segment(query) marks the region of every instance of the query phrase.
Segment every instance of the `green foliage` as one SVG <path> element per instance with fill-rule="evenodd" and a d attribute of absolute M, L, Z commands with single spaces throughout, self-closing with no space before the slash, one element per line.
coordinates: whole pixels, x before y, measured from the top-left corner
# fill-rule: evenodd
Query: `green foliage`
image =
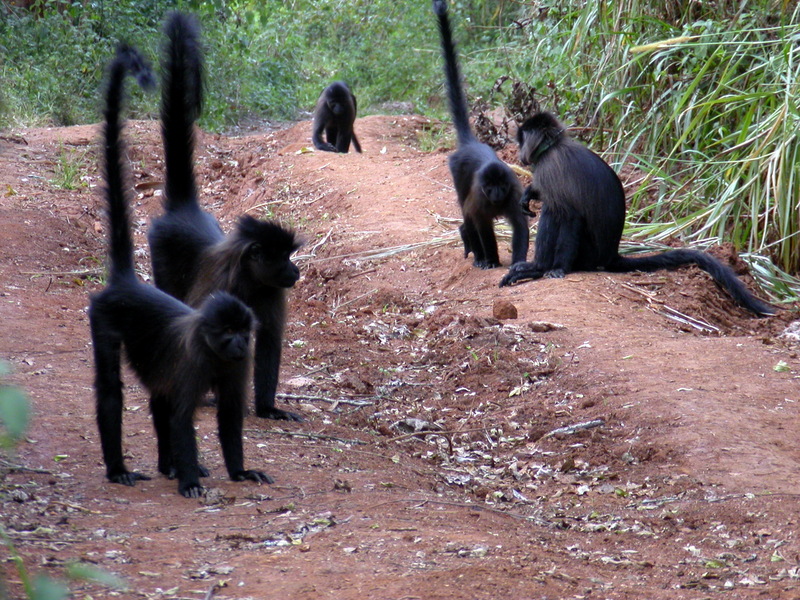
<path fill-rule="evenodd" d="M 9 375 L 10 369 L 7 363 L 0 361 L 0 427 L 0 447 L 5 448 L 13 447 L 22 437 L 27 429 L 30 417 L 30 409 L 27 397 L 22 391 L 15 387 L 1 383 L 3 378 Z"/>
<path fill-rule="evenodd" d="M 54 176 L 51 182 L 56 188 L 67 190 L 74 190 L 84 186 L 83 176 L 86 172 L 86 152 L 76 151 L 70 149 L 62 145 L 59 152 L 55 166 Z"/>
<path fill-rule="evenodd" d="M 800 167 L 798 93 L 800 69 L 800 8 L 787 0 L 722 0 L 712 3 L 647 0 L 587 1 L 450 0 L 451 14 L 469 98 L 500 104 L 509 87 L 496 85 L 505 76 L 532 86 L 542 108 L 556 112 L 580 137 L 617 167 L 624 162 L 638 166 L 648 176 L 632 196 L 628 233 L 648 243 L 676 235 L 691 243 L 734 242 L 762 280 L 781 296 L 798 288 L 786 273 L 800 273 Z M 360 115 L 379 110 L 382 101 L 411 102 L 419 113 L 447 114 L 436 24 L 429 1 L 399 2 L 392 0 L 156 0 L 91 3 L 42 0 L 34 11 L 7 8 L 0 25 L 0 125 L 95 122 L 103 69 L 117 40 L 126 39 L 157 60 L 163 15 L 175 8 L 196 12 L 202 22 L 207 60 L 208 101 L 200 126 L 216 131 L 248 119 L 291 119 L 311 110 L 321 90 L 334 79 L 346 79 L 358 97 Z M 131 103 L 133 116 L 155 114 L 158 99 L 135 92 Z M 633 50 L 672 37 L 680 41 Z"/>

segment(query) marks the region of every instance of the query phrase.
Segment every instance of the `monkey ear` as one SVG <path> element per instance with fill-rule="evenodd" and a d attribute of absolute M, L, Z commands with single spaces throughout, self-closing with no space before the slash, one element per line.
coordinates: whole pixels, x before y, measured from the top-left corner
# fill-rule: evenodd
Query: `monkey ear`
<path fill-rule="evenodd" d="M 247 254 L 248 258 L 254 258 L 262 253 L 262 246 L 259 242 L 254 242 L 248 246 L 247 250 Z"/>

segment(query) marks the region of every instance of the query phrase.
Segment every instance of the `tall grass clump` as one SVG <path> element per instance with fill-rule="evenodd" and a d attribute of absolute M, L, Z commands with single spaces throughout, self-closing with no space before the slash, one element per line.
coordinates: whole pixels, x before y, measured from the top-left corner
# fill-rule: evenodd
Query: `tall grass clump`
<path fill-rule="evenodd" d="M 633 229 L 653 240 L 679 235 L 691 240 L 731 241 L 755 266 L 757 254 L 771 259 L 777 269 L 760 275 L 776 289 L 790 281 L 777 276 L 779 271 L 795 275 L 800 269 L 800 138 L 800 86 L 800 10 L 795 6 L 787 22 L 770 25 L 759 22 L 754 15 L 741 15 L 735 25 L 707 22 L 697 23 L 683 32 L 681 41 L 630 55 L 628 66 L 634 89 L 650 82 L 648 96 L 639 105 L 647 109 L 630 129 L 629 136 L 638 143 L 625 149 L 639 155 L 648 168 L 648 176 L 633 200 L 633 219 L 645 223 Z"/>

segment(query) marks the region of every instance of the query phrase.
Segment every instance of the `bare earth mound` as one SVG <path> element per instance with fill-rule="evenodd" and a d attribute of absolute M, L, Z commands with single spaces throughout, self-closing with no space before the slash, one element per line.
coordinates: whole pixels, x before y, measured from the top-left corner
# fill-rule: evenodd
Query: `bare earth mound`
<path fill-rule="evenodd" d="M 130 466 L 155 477 L 130 488 L 106 482 L 94 417 L 87 295 L 101 286 L 105 247 L 95 127 L 18 131 L 0 138 L 0 222 L 4 241 L 0 248 L 0 355 L 14 366 L 12 381 L 29 391 L 36 412 L 27 441 L 0 463 L 0 510 L 3 526 L 31 571 L 61 576 L 65 563 L 78 559 L 122 575 L 130 587 L 112 595 L 119 598 L 387 599 L 566 598 L 651 599 L 800 598 L 798 520 L 800 363 L 795 347 L 778 337 L 794 314 L 759 321 L 737 307 L 698 269 L 642 274 L 585 273 L 498 289 L 503 270 L 480 271 L 463 258 L 457 232 L 458 212 L 443 151 L 424 153 L 416 145 L 422 117 L 373 117 L 355 123 L 364 155 L 309 152 L 311 123 L 238 138 L 201 135 L 197 159 L 203 200 L 228 228 L 241 212 L 276 218 L 296 228 L 307 241 L 298 258 L 303 277 L 292 293 L 278 405 L 306 415 L 304 424 L 246 419 L 245 464 L 276 477 L 272 486 L 226 481 L 211 408 L 198 411 L 198 434 L 210 493 L 200 501 L 179 497 L 175 482 L 156 476 L 156 454 L 146 395 L 131 375 L 126 378 L 125 445 Z M 163 172 L 157 122 L 133 122 L 126 131 L 136 192 L 137 258 L 143 275 L 150 271 L 144 235 L 150 218 L 159 212 Z M 1 571 L 12 598 L 23 594 L 8 550 Z M 95 584 L 72 582 L 75 597 L 108 597 L 113 593 Z M 510 260 L 506 236 L 500 257 Z"/>

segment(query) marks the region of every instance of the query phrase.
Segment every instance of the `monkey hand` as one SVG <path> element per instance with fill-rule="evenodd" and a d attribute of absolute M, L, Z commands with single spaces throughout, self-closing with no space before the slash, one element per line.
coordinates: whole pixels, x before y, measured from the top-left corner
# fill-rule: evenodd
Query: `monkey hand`
<path fill-rule="evenodd" d="M 476 260 L 472 263 L 475 267 L 486 270 L 496 268 L 500 266 L 499 262 L 488 260 Z"/>
<path fill-rule="evenodd" d="M 327 142 L 323 142 L 316 146 L 318 150 L 320 150 L 330 152 L 338 152 L 337 148 L 333 145 Z"/>
<path fill-rule="evenodd" d="M 291 421 L 296 422 L 304 422 L 304 418 L 301 415 L 273 407 L 261 408 L 256 407 L 256 416 L 267 419 Z"/>
<path fill-rule="evenodd" d="M 536 216 L 530 206 L 531 201 L 537 201 L 540 199 L 540 195 L 539 191 L 533 188 L 533 186 L 526 187 L 520 200 L 520 205 L 524 214 L 530 217 L 534 217 Z"/>
<path fill-rule="evenodd" d="M 178 487 L 179 493 L 183 496 L 187 498 L 201 498 L 205 493 L 205 489 L 196 481 L 191 482 L 181 482 Z"/>
<path fill-rule="evenodd" d="M 124 472 L 108 475 L 108 480 L 114 483 L 130 486 L 134 486 L 137 480 L 152 480 L 149 476 L 135 472 L 125 470 Z"/>
<path fill-rule="evenodd" d="M 535 267 L 535 263 L 525 262 L 520 262 L 512 265 L 506 275 L 500 281 L 499 287 L 503 287 L 512 285 L 517 282 L 526 279 L 540 279 L 543 275 L 541 270 Z"/>
<path fill-rule="evenodd" d="M 565 270 L 558 268 L 560 269 L 555 269 L 545 272 L 543 276 L 546 278 L 563 278 L 565 275 Z"/>
<path fill-rule="evenodd" d="M 247 480 L 256 482 L 260 484 L 265 483 L 269 484 L 274 483 L 274 479 L 262 472 L 257 470 L 241 470 L 241 471 L 231 474 L 231 479 L 234 481 L 243 481 Z"/>

